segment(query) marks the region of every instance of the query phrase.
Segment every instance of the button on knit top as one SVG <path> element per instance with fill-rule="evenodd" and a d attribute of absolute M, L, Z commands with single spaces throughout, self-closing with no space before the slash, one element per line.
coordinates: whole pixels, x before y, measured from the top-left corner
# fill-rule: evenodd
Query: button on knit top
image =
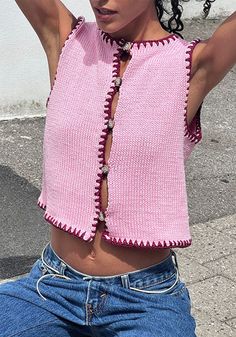
<path fill-rule="evenodd" d="M 75 27 L 68 36 L 61 51 L 57 70 L 46 105 L 47 109 L 44 136 L 44 146 L 42 188 L 37 204 L 45 210 L 44 217 L 48 222 L 62 230 L 89 242 L 94 238 L 99 219 L 104 218 L 106 226 L 102 234 L 103 239 L 113 244 L 134 247 L 150 247 L 154 248 L 181 247 L 191 246 L 185 173 L 185 163 L 194 147 L 202 139 L 200 120 L 201 104 L 191 124 L 187 126 L 187 101 L 189 92 L 192 55 L 193 50 L 200 38 L 189 42 L 173 33 L 163 39 L 144 41 L 127 41 L 113 38 L 97 26 L 96 22 L 86 22 L 84 17 L 80 16 Z M 104 171 L 107 175 L 108 197 L 108 207 L 101 213 L 101 183 Z M 121 56 L 128 52 L 132 57 L 121 79 L 120 75 Z M 112 144 L 109 159 L 105 164 L 105 146 L 108 133 L 112 127 Z M 119 97 L 115 117 L 111 119 L 112 98 L 119 86 Z"/>

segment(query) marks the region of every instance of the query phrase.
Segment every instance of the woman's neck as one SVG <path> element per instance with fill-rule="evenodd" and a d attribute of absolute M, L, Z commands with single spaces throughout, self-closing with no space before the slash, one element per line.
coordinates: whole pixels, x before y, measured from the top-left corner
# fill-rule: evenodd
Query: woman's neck
<path fill-rule="evenodd" d="M 170 33 L 164 30 L 161 25 L 157 16 L 157 13 L 150 10 L 150 12 L 146 12 L 141 15 L 120 30 L 114 33 L 109 34 L 112 38 L 116 39 L 120 39 L 122 38 L 128 41 L 152 40 L 158 39 L 166 36 L 170 34 Z"/>

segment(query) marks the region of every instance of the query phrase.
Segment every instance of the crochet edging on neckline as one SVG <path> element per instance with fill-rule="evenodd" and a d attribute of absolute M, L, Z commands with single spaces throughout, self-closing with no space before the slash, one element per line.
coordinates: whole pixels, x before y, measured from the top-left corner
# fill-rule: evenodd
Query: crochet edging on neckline
<path fill-rule="evenodd" d="M 169 43 L 173 40 L 180 39 L 180 38 L 181 37 L 174 33 L 172 33 L 167 36 L 160 39 L 148 40 L 139 40 L 129 41 L 123 38 L 118 39 L 114 38 L 106 32 L 105 33 L 102 29 L 98 28 L 102 37 L 103 41 L 111 44 L 111 46 L 115 43 L 119 45 L 119 46 L 123 46 L 125 43 L 130 42 L 133 46 L 137 46 L 139 49 L 141 45 L 145 47 L 149 44 L 150 46 L 157 45 L 157 47 L 160 43 L 164 45 L 165 45 L 165 42 Z"/>

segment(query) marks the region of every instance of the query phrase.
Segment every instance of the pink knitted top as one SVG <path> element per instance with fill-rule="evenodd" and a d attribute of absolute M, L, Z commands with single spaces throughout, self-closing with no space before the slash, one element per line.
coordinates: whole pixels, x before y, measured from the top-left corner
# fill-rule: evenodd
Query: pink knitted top
<path fill-rule="evenodd" d="M 185 247 L 191 244 L 185 176 L 185 162 L 194 147 L 202 138 L 200 120 L 201 105 L 190 126 L 187 125 L 186 115 L 189 87 L 192 52 L 199 39 L 189 42 L 174 34 L 159 40 L 127 42 L 123 39 L 117 40 L 98 28 L 96 22 L 86 22 L 84 17 L 80 16 L 76 25 L 68 37 L 62 49 L 55 78 L 47 102 L 47 110 L 45 127 L 42 189 L 37 204 L 45 210 L 44 217 L 51 224 L 86 241 L 91 242 L 95 236 L 98 219 L 105 218 L 107 228 L 103 231 L 102 238 L 111 243 L 118 245 L 159 248 L 172 247 Z M 105 212 L 101 212 L 101 184 L 105 160 L 105 146 L 108 130 L 113 122 L 114 127 L 112 131 L 112 145 L 108 165 L 108 206 Z M 132 57 L 122 79 L 122 85 L 118 78 L 120 73 L 120 60 L 122 53 L 130 53 Z M 119 84 L 119 100 L 114 119 L 110 116 L 113 97 Z"/>

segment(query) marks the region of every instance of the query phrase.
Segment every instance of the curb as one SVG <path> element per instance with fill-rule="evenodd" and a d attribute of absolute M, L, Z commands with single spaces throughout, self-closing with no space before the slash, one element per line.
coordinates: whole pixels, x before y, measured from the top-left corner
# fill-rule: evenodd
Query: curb
<path fill-rule="evenodd" d="M 29 273 L 24 273 L 26 274 L 23 274 L 16 276 L 12 278 L 6 279 L 0 279 L 0 285 L 5 283 L 8 282 L 12 282 L 17 280 L 27 275 Z"/>

